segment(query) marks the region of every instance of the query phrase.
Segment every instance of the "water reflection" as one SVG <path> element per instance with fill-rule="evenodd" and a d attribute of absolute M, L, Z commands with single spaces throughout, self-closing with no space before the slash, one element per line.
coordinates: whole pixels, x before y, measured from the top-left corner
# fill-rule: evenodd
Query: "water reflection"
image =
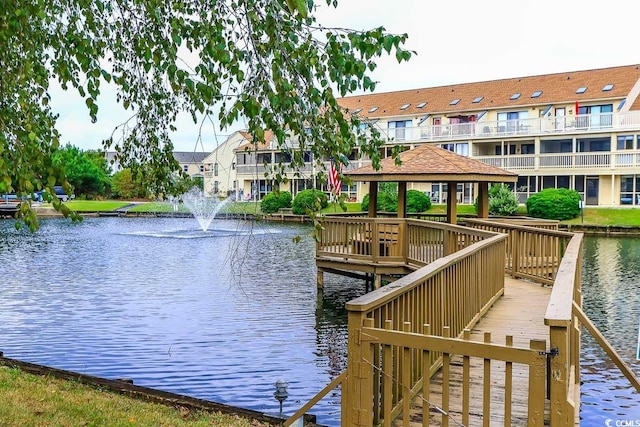
<path fill-rule="evenodd" d="M 638 327 L 640 320 L 640 237 L 594 237 L 586 236 L 584 244 L 583 285 L 583 303 L 585 311 L 624 360 L 636 374 L 640 376 L 640 363 L 636 359 Z M 640 398 L 628 381 L 588 333 L 583 330 L 582 341 L 582 392 L 581 425 L 590 426 L 603 426 L 608 420 L 640 420 Z"/>
<path fill-rule="evenodd" d="M 274 384 L 279 378 L 288 381 L 290 397 L 285 403 L 285 412 L 292 413 L 346 367 L 346 318 L 343 303 L 364 291 L 358 282 L 327 274 L 324 298 L 317 297 L 313 241 L 308 235 L 309 227 L 223 221 L 214 224 L 224 230 L 206 238 L 184 238 L 198 233 L 191 219 L 139 219 L 95 218 L 74 226 L 63 220 L 42 220 L 42 229 L 34 235 L 13 230 L 11 221 L 0 222 L 0 265 L 12 274 L 5 275 L 0 293 L 0 350 L 10 357 L 109 378 L 130 377 L 138 384 L 271 413 L 279 412 L 278 402 L 273 398 Z M 335 394 L 321 401 L 313 411 L 321 424 L 339 425 L 339 395 Z M 295 235 L 304 236 L 299 244 L 292 243 Z"/>

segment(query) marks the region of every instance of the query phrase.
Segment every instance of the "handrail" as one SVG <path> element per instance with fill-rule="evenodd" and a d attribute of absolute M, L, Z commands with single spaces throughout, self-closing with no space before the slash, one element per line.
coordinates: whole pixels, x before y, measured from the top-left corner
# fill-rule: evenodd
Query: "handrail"
<path fill-rule="evenodd" d="M 317 403 L 331 391 L 343 383 L 347 376 L 347 371 L 345 370 L 335 378 L 326 386 L 319 392 L 310 400 L 284 422 L 283 426 L 287 427 L 291 425 L 298 419 L 304 415 L 307 411 Z"/>

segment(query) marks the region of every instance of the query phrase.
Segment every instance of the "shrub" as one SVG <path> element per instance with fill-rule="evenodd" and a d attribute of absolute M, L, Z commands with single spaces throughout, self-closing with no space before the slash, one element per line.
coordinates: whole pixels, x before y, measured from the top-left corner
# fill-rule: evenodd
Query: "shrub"
<path fill-rule="evenodd" d="M 377 202 L 376 210 L 386 212 L 397 212 L 398 200 L 398 190 L 397 183 L 392 183 L 380 182 L 379 184 Z M 364 211 L 368 211 L 369 200 L 369 196 L 367 193 L 364 197 L 360 208 Z"/>
<path fill-rule="evenodd" d="M 546 219 L 563 220 L 569 219 L 577 217 L 580 212 L 579 201 L 580 203 L 580 195 L 576 191 L 562 188 L 555 189 L 553 188 L 548 188 L 529 197 L 526 202 L 527 210 L 528 214 L 533 217 Z"/>
<path fill-rule="evenodd" d="M 420 191 L 416 190 L 407 190 L 407 212 L 415 212 L 417 213 L 427 211 L 431 206 L 431 201 L 429 197 L 424 193 Z"/>
<path fill-rule="evenodd" d="M 431 201 L 424 193 L 417 190 L 407 190 L 407 212 L 423 212 L 427 210 L 431 207 Z M 397 193 L 383 192 L 378 193 L 377 207 L 377 211 L 388 212 L 397 212 L 398 208 L 398 202 Z M 362 211 L 368 211 L 369 199 L 369 194 L 364 196 L 361 206 Z"/>
<path fill-rule="evenodd" d="M 306 189 L 297 194 L 292 204 L 292 213 L 299 215 L 303 215 L 311 212 L 315 212 L 327 207 L 328 205 L 328 199 L 326 194 L 320 190 Z"/>
<path fill-rule="evenodd" d="M 291 206 L 291 202 L 292 198 L 291 193 L 284 191 L 276 191 L 268 194 L 261 200 L 260 207 L 262 212 L 267 214 L 276 212 L 282 208 L 287 208 Z"/>
<path fill-rule="evenodd" d="M 513 215 L 518 210 L 518 202 L 514 193 L 506 184 L 494 184 L 489 189 L 488 200 L 489 204 L 488 209 L 490 215 L 507 216 Z M 474 205 L 476 213 L 478 212 L 478 199 L 476 198 Z"/>

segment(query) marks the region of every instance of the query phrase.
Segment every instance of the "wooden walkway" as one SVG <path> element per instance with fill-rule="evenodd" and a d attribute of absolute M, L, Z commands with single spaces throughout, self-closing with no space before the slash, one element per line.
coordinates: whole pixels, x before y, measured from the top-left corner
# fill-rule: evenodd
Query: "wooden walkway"
<path fill-rule="evenodd" d="M 549 329 L 544 323 L 544 316 L 551 292 L 551 288 L 532 283 L 505 277 L 505 293 L 476 325 L 471 334 L 471 341 L 483 341 L 485 332 L 491 332 L 491 342 L 504 345 L 507 335 L 513 336 L 513 347 L 529 348 L 529 339 L 543 340 L 549 343 Z M 483 420 L 483 391 L 484 359 L 471 358 L 471 381 L 469 426 L 507 426 L 527 426 L 527 399 L 529 369 L 527 365 L 513 364 L 513 387 L 511 403 L 511 424 L 505 422 L 504 416 L 505 406 L 505 393 L 504 384 L 505 362 L 491 361 L 491 420 Z M 453 355 L 451 363 L 451 375 L 449 399 L 449 426 L 463 426 L 461 412 L 462 357 Z M 442 378 L 440 372 L 432 378 L 429 400 L 431 404 L 429 426 L 443 426 L 441 413 L 437 410 L 442 406 Z M 422 405 L 427 404 L 420 394 L 415 400 L 412 409 L 410 426 L 414 427 L 422 426 Z M 545 420 L 548 420 L 548 401 L 545 410 Z"/>

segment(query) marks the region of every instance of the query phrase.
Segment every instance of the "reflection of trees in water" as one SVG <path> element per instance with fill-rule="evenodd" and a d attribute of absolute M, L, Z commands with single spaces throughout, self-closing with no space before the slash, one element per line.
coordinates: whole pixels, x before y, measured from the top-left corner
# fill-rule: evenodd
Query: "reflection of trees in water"
<path fill-rule="evenodd" d="M 318 356 L 324 356 L 326 367 L 331 379 L 337 376 L 346 369 L 347 359 L 347 316 L 346 303 L 351 300 L 365 293 L 365 286 L 364 281 L 326 274 L 324 291 L 318 291 L 316 310 L 316 321 Z"/>

